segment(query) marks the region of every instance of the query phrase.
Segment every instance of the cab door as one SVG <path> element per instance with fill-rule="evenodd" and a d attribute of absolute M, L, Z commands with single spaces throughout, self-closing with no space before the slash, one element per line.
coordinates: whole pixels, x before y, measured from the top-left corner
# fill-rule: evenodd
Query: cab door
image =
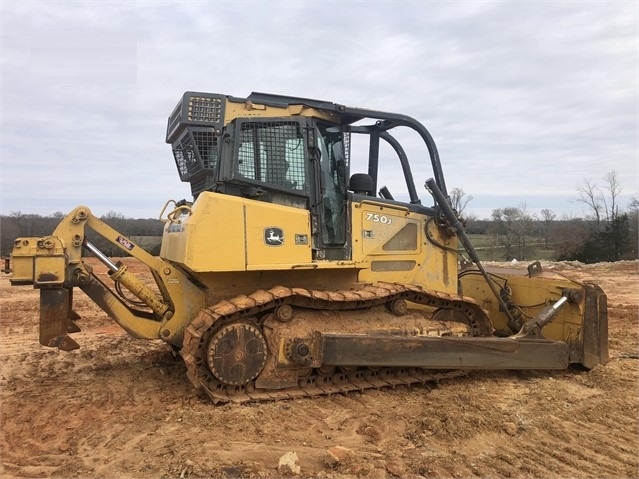
<path fill-rule="evenodd" d="M 309 148 L 314 179 L 314 186 L 311 197 L 311 213 L 313 220 L 313 241 L 314 259 L 321 260 L 338 260 L 351 259 L 351 239 L 348 214 L 347 176 L 348 172 L 347 156 L 344 146 L 343 132 L 339 126 L 326 123 L 318 123 L 314 128 L 309 140 Z"/>

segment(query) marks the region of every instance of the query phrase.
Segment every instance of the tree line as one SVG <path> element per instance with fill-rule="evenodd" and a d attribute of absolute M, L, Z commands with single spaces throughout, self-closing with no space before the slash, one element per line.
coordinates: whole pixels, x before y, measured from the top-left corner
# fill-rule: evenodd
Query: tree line
<path fill-rule="evenodd" d="M 17 211 L 9 214 L 0 216 L 0 252 L 3 257 L 8 256 L 12 251 L 14 240 L 19 237 L 38 237 L 51 235 L 65 215 L 59 211 L 48 216 L 44 216 L 36 214 L 25 214 Z M 152 254 L 158 255 L 160 248 L 160 239 L 162 234 L 164 223 L 158 219 L 139 219 L 127 218 L 122 213 L 111 211 L 99 218 L 125 236 L 131 239 Z M 123 256 L 122 250 L 107 240 L 88 229 L 86 238 L 108 256 Z"/>
<path fill-rule="evenodd" d="M 486 259 L 500 261 L 540 259 L 536 256 L 545 250 L 551 260 L 577 260 L 585 263 L 610 262 L 627 259 L 638 259 L 638 238 L 639 200 L 633 198 L 625 210 L 620 209 L 619 200 L 622 192 L 621 183 L 616 170 L 611 170 L 602 179 L 602 183 L 587 178 L 575 188 L 577 193 L 573 201 L 584 205 L 587 212 L 585 217 L 571 217 L 567 215 L 558 218 L 556 213 L 548 209 L 541 210 L 540 215 L 532 215 L 527 212 L 525 204 L 494 209 L 489 220 L 479 220 L 473 215 L 465 212 L 472 198 L 459 188 L 452 189 L 450 197 L 452 206 L 464 220 L 467 233 L 486 236 L 489 240 L 488 254 L 479 255 Z"/>

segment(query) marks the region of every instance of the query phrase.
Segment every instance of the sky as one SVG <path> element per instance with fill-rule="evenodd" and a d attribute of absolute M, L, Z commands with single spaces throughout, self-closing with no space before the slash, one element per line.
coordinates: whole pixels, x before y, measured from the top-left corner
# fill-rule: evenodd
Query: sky
<path fill-rule="evenodd" d="M 534 215 L 547 208 L 559 216 L 585 216 L 588 208 L 575 201 L 578 186 L 590 179 L 603 189 L 605 175 L 614 169 L 621 183 L 621 206 L 638 197 L 639 67 L 638 1 L 458 1 L 233 1 L 1 1 L 0 214 L 68 212 L 78 205 L 86 205 L 98 216 L 113 212 L 136 218 L 156 218 L 167 200 L 191 199 L 190 186 L 180 181 L 169 145 L 165 141 L 167 119 L 185 90 L 246 97 L 253 91 L 320 99 L 346 105 L 409 115 L 425 125 L 437 144 L 448 189 L 461 188 L 471 199 L 466 210 L 484 219 L 496 208 L 519 207 Z M 403 136 L 422 203 L 432 206 L 432 199 L 421 186 L 432 175 L 427 158 L 414 137 Z M 396 162 L 382 163 L 380 176 L 391 191 L 402 191 Z"/>

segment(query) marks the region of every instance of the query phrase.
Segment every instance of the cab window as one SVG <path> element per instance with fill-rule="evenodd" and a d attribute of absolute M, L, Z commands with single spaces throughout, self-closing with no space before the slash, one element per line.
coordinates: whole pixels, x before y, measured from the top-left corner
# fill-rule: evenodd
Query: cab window
<path fill-rule="evenodd" d="M 322 217 L 322 242 L 326 245 L 343 245 L 346 241 L 346 163 L 342 133 L 338 128 L 320 125 L 317 140 L 320 152 L 321 184 L 322 203 L 323 207 Z"/>
<path fill-rule="evenodd" d="M 236 172 L 246 180 L 262 183 L 281 189 L 286 189 L 306 193 L 307 189 L 304 139 L 301 128 L 298 122 L 277 121 L 244 121 L 240 127 Z"/>

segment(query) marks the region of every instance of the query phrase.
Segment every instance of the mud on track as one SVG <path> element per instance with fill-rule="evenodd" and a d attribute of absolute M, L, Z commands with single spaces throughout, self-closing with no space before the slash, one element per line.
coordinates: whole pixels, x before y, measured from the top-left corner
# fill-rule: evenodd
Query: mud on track
<path fill-rule="evenodd" d="M 611 362 L 587 372 L 478 372 L 433 386 L 372 392 L 244 406 L 230 405 L 215 407 L 193 390 L 182 365 L 163 342 L 132 340 L 79 290 L 75 295 L 75 309 L 83 318 L 79 323 L 83 330 L 73 336 L 82 348 L 69 354 L 37 345 L 38 292 L 29 287 L 10 287 L 6 276 L 0 280 L 0 377 L 1 477 L 99 477 L 112 478 L 247 477 L 277 477 L 278 459 L 289 450 L 298 454 L 302 477 L 500 477 L 609 478 L 639 477 L 639 359 L 639 261 L 585 266 L 577 263 L 543 264 L 573 277 L 598 282 L 608 294 Z"/>

